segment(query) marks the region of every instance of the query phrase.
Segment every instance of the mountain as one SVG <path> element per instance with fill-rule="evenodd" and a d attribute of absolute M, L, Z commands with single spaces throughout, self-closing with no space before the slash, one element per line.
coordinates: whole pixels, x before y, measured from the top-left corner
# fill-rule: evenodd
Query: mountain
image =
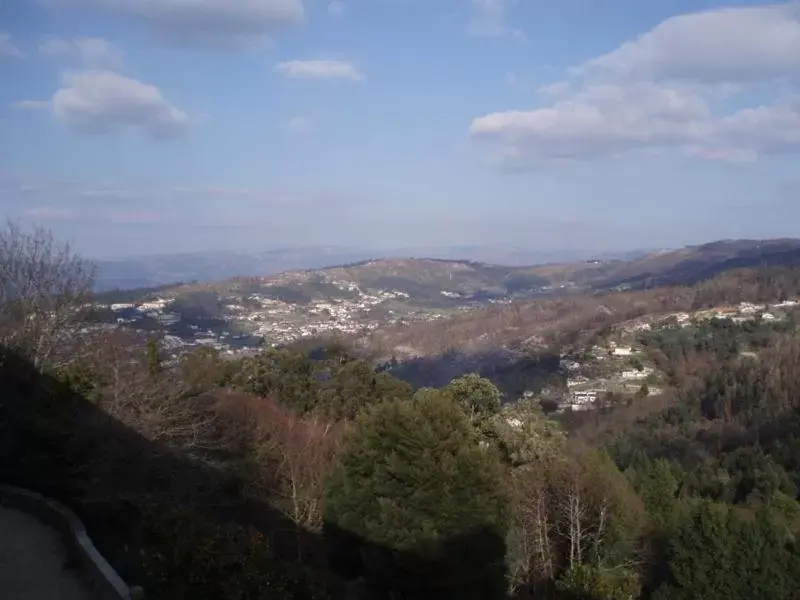
<path fill-rule="evenodd" d="M 636 260 L 621 264 L 609 276 L 603 284 L 606 287 L 620 286 L 636 289 L 666 285 L 690 285 L 732 269 L 752 267 L 786 266 L 800 264 L 800 240 L 794 239 L 752 240 L 741 239 L 737 240 L 723 240 L 700 245 L 687 247 L 682 250 L 653 253 Z"/>
<path fill-rule="evenodd" d="M 735 268 L 800 264 L 800 240 L 725 240 L 672 251 L 653 252 L 630 260 L 593 258 L 586 260 L 530 266 L 505 266 L 461 259 L 423 258 L 360 259 L 356 250 L 328 250 L 327 257 L 353 256 L 359 259 L 332 267 L 288 270 L 271 276 L 257 274 L 264 266 L 320 260 L 320 251 L 275 250 L 255 260 L 234 255 L 209 257 L 205 264 L 197 256 L 173 257 L 156 264 L 163 278 L 193 280 L 200 271 L 204 276 L 238 268 L 239 276 L 213 282 L 155 285 L 145 290 L 114 291 L 96 294 L 96 321 L 110 325 L 118 324 L 138 330 L 160 331 L 174 338 L 175 347 L 205 343 L 225 350 L 261 344 L 282 344 L 304 337 L 335 333 L 361 337 L 368 330 L 375 330 L 371 345 L 379 351 L 399 355 L 426 355 L 456 347 L 484 352 L 506 347 L 509 341 L 527 340 L 526 345 L 541 345 L 556 330 L 577 331 L 606 320 L 607 314 L 636 316 L 652 302 L 683 310 L 693 302 L 692 293 L 672 291 L 657 296 L 609 296 L 611 300 L 598 300 L 594 295 L 621 290 L 635 291 L 678 286 L 682 289 Z M 130 265 L 129 276 L 142 276 Z"/>
<path fill-rule="evenodd" d="M 278 248 L 255 254 L 224 252 L 208 252 L 143 256 L 97 261 L 96 291 L 153 287 L 180 282 L 197 281 L 201 282 L 216 281 L 238 276 L 262 276 L 293 269 L 303 269 L 367 259 L 373 255 L 372 251 L 354 248 L 334 247 L 313 247 L 309 248 Z"/>
<path fill-rule="evenodd" d="M 381 257 L 426 257 L 445 260 L 477 262 L 515 266 L 561 262 L 578 262 L 586 256 L 604 260 L 632 258 L 631 253 L 606 254 L 585 250 L 547 252 L 500 246 L 484 246 L 475 245 L 446 247 L 405 247 L 379 251 L 365 248 L 331 246 L 283 248 L 275 248 L 259 253 L 209 252 L 139 256 L 94 261 L 97 265 L 96 292 L 120 289 L 151 288 L 179 282 L 213 282 L 240 276 L 267 276 L 292 270 L 315 269 L 364 261 Z M 641 256 L 644 251 L 634 251 L 635 256 Z"/>

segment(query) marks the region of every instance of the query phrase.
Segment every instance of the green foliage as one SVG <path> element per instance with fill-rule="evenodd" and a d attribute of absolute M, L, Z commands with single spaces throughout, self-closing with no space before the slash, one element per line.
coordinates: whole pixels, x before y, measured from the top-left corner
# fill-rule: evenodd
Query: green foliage
<path fill-rule="evenodd" d="M 232 376 L 233 366 L 221 358 L 217 350 L 204 345 L 181 357 L 179 370 L 185 393 L 190 396 L 197 395 L 228 384 Z"/>
<path fill-rule="evenodd" d="M 647 471 L 641 477 L 639 488 L 639 492 L 648 514 L 653 529 L 658 532 L 669 532 L 674 528 L 677 511 L 677 496 L 679 485 L 669 462 L 663 459 L 659 459 L 653 463 Z"/>
<path fill-rule="evenodd" d="M 508 499 L 498 458 L 489 446 L 481 445 L 466 416 L 447 394 L 430 392 L 419 395 L 411 402 L 393 401 L 377 405 L 359 418 L 340 465 L 328 482 L 325 503 L 325 527 L 332 554 L 339 559 L 340 567 L 362 575 L 370 588 L 393 597 L 502 598 L 504 587 L 504 540 L 507 524 Z"/>
<path fill-rule="evenodd" d="M 671 541 L 668 559 L 669 579 L 656 594 L 659 600 L 673 599 L 698 600 L 716 599 L 725 600 L 750 600 L 754 598 L 788 599 L 796 597 L 800 574 L 796 568 L 796 549 L 787 543 L 784 535 L 767 508 L 759 511 L 754 520 L 749 520 L 735 514 L 728 506 L 703 502 L 692 511 L 681 524 Z"/>
<path fill-rule="evenodd" d="M 628 569 L 604 569 L 589 565 L 581 564 L 570 568 L 556 583 L 556 587 L 564 600 L 630 600 L 638 597 L 641 590 L 641 585 L 636 573 Z"/>
<path fill-rule="evenodd" d="M 538 404 L 532 400 L 522 399 L 515 403 L 505 405 L 500 412 L 491 420 L 492 438 L 496 441 L 502 457 L 508 465 L 518 467 L 550 460 L 563 455 L 567 434 L 557 422 L 547 418 Z"/>
<path fill-rule="evenodd" d="M 725 457 L 723 464 L 727 472 L 732 474 L 727 486 L 730 491 L 731 500 L 735 503 L 741 503 L 746 502 L 756 504 L 767 500 L 779 492 L 793 496 L 796 492 L 796 486 L 790 479 L 782 467 L 775 462 L 771 457 L 759 449 L 750 447 L 743 447 L 737 449 Z"/>
<path fill-rule="evenodd" d="M 473 415 L 477 418 L 483 418 L 498 413 L 501 407 L 502 396 L 500 390 L 489 380 L 474 373 L 465 375 L 453 380 L 444 388 L 444 392 L 451 395 L 453 399 L 457 402 L 468 415 Z"/>
<path fill-rule="evenodd" d="M 146 347 L 148 370 L 153 376 L 161 371 L 161 366 L 160 349 L 157 340 L 152 338 L 148 340 Z"/>
<path fill-rule="evenodd" d="M 79 360 L 75 360 L 67 363 L 59 368 L 56 373 L 56 378 L 74 392 L 92 402 L 98 402 L 101 397 L 99 376 L 86 362 Z"/>
<path fill-rule="evenodd" d="M 367 361 L 349 358 L 340 346 L 333 344 L 324 350 L 319 358 L 312 358 L 307 350 L 303 353 L 297 351 L 270 349 L 253 358 L 243 359 L 233 380 L 234 385 L 262 396 L 274 395 L 279 402 L 301 414 L 316 413 L 335 419 L 351 419 L 363 408 L 383 400 L 411 398 L 411 389 L 409 385 L 384 372 L 378 373 Z"/>
<path fill-rule="evenodd" d="M 219 526 L 190 511 L 159 511 L 148 513 L 143 522 L 143 549 L 141 553 L 143 570 L 148 578 L 148 597 L 166 600 L 177 598 L 247 600 L 255 598 L 286 599 L 323 599 L 328 596 L 324 587 L 297 573 L 291 573 L 276 560 L 264 536 L 256 530 L 235 526 Z"/>

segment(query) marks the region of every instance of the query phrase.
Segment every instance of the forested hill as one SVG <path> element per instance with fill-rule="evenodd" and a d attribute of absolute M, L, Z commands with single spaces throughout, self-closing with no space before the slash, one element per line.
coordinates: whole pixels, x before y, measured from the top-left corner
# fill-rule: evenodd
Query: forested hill
<path fill-rule="evenodd" d="M 339 343 L 291 344 L 242 356 L 224 356 L 204 345 L 171 361 L 157 337 L 141 339 L 120 328 L 88 328 L 85 320 L 92 280 L 88 264 L 34 232 L 5 232 L 0 311 L 0 481 L 30 489 L 62 501 L 80 515 L 100 550 L 129 583 L 144 586 L 147 598 L 370 600 L 388 599 L 703 600 L 795 599 L 800 588 L 800 391 L 797 269 L 740 270 L 672 293 L 692 309 L 646 323 L 638 318 L 609 322 L 614 294 L 605 294 L 593 320 L 562 323 L 593 328 L 591 337 L 571 336 L 572 353 L 562 356 L 558 334 L 543 338 L 539 361 L 553 354 L 558 379 L 517 398 L 504 393 L 488 378 L 472 373 L 417 390 Z M 617 293 L 631 301 L 678 302 L 653 290 Z M 598 390 L 595 381 L 621 385 Z M 721 300 L 740 304 L 707 307 Z"/>

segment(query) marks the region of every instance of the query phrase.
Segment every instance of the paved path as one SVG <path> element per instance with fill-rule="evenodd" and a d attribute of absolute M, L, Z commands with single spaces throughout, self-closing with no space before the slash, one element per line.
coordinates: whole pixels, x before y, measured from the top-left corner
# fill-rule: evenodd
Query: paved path
<path fill-rule="evenodd" d="M 4 600 L 93 600 L 93 596 L 77 574 L 66 567 L 66 554 L 60 538 L 56 532 L 25 513 L 0 507 L 0 597 Z"/>

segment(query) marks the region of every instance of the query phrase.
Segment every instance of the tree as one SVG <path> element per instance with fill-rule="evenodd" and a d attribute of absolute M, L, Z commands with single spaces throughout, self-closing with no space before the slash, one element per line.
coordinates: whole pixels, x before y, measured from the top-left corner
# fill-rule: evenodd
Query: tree
<path fill-rule="evenodd" d="M 605 569 L 589 565 L 576 565 L 568 570 L 556 583 L 556 587 L 564 600 L 631 600 L 639 597 L 641 586 L 636 573 L 628 569 Z"/>
<path fill-rule="evenodd" d="M 150 338 L 147 343 L 146 347 L 148 368 L 151 374 L 155 375 L 161 371 L 161 362 L 159 345 L 157 340 L 153 338 Z"/>
<path fill-rule="evenodd" d="M 411 400 L 380 403 L 360 416 L 346 445 L 340 464 L 328 482 L 325 500 L 325 532 L 335 569 L 351 577 L 361 576 L 377 597 L 410 598 L 502 598 L 505 590 L 505 537 L 507 525 L 508 498 L 499 461 L 493 446 L 483 444 L 459 406 L 446 394 L 430 391 Z"/>
<path fill-rule="evenodd" d="M 290 409 L 279 404 L 273 399 L 229 391 L 217 393 L 217 413 L 223 417 L 223 425 L 229 437 L 229 446 L 244 449 L 243 466 L 246 493 L 255 499 L 271 496 L 274 504 L 294 523 L 297 543 L 297 560 L 303 561 L 302 531 L 320 531 L 322 523 L 322 503 L 324 482 L 340 449 L 342 426 L 325 421 L 314 415 L 302 418 Z"/>
<path fill-rule="evenodd" d="M 9 221 L 4 232 L 0 232 L 0 343 L 19 352 L 30 359 L 37 368 L 51 364 L 59 344 L 69 341 L 70 334 L 80 321 L 82 313 L 86 308 L 92 286 L 94 270 L 92 265 L 75 254 L 68 245 L 57 243 L 48 231 L 37 227 L 30 231 L 24 231 Z"/>
<path fill-rule="evenodd" d="M 673 473 L 669 462 L 663 459 L 655 461 L 643 475 L 639 488 L 639 492 L 648 514 L 652 527 L 658 532 L 670 532 L 675 524 L 677 505 L 678 482 Z"/>
<path fill-rule="evenodd" d="M 221 358 L 217 350 L 206 346 L 201 346 L 183 355 L 180 360 L 179 371 L 182 389 L 187 396 L 195 395 L 212 390 L 229 383 L 231 371 L 230 364 Z M 240 374 L 245 363 L 243 361 L 240 365 Z"/>
<path fill-rule="evenodd" d="M 499 389 L 490 381 L 475 373 L 471 373 L 452 380 L 444 389 L 463 409 L 472 418 L 483 418 L 496 413 L 500 411 L 502 395 Z"/>
<path fill-rule="evenodd" d="M 671 599 L 690 600 L 750 600 L 754 598 L 787 599 L 796 597 L 798 581 L 796 550 L 787 543 L 785 534 L 775 522 L 768 509 L 759 510 L 754 520 L 742 518 L 733 511 L 730 506 L 703 502 L 681 523 L 671 541 L 668 564 L 669 574 L 668 581 L 653 596 L 661 600 Z"/>

